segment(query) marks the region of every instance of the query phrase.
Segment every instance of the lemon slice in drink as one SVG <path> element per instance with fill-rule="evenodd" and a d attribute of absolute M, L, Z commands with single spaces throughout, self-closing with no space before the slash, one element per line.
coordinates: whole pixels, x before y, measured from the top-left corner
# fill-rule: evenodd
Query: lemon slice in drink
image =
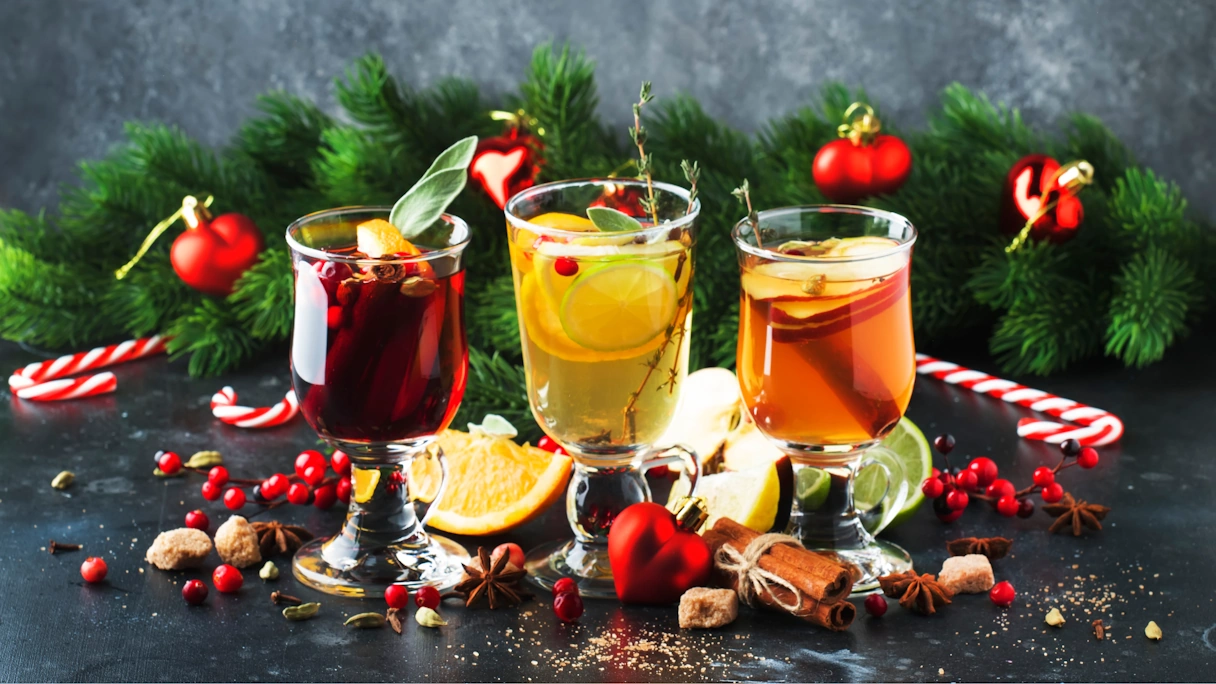
<path fill-rule="evenodd" d="M 597 351 L 610 352 L 638 347 L 658 337 L 670 324 L 676 312 L 677 298 L 675 282 L 667 271 L 661 267 L 635 263 L 609 264 L 589 269 L 578 276 L 563 296 L 559 315 L 563 329 L 571 340 L 585 348 Z"/>
<path fill-rule="evenodd" d="M 932 468 L 931 449 L 929 442 L 915 424 L 905 416 L 881 443 L 888 452 L 876 451 L 871 455 L 881 462 L 888 458 L 894 460 L 900 468 L 909 488 L 908 498 L 888 527 L 896 525 L 908 520 L 925 499 L 919 487 L 923 481 L 931 475 Z M 856 479 L 854 496 L 857 507 L 862 510 L 873 507 L 883 493 L 886 483 L 885 475 L 879 467 L 864 468 Z M 892 483 L 893 488 L 900 483 Z"/>

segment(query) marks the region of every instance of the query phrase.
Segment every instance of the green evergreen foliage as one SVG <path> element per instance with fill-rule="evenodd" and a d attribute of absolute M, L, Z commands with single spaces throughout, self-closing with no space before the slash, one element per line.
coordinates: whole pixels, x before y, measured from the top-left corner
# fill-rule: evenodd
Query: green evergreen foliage
<path fill-rule="evenodd" d="M 126 143 L 103 160 L 80 164 L 80 184 L 65 191 L 57 212 L 36 215 L 0 210 L 0 337 L 55 348 L 71 348 L 160 332 L 174 336 L 169 348 L 174 357 L 188 356 L 192 375 L 220 374 L 284 343 L 292 331 L 292 265 L 281 236 L 289 222 L 310 211 L 347 204 L 390 204 L 418 178 L 438 153 L 463 136 L 499 134 L 503 125 L 489 116 L 492 109 L 523 110 L 543 139 L 541 181 L 637 172 L 624 130 L 608 130 L 599 117 L 601 108 L 628 111 L 628 103 L 600 103 L 593 63 L 575 49 L 544 45 L 535 50 L 517 94 L 489 98 L 470 82 L 452 78 L 418 90 L 395 78 L 379 56 L 366 55 L 335 82 L 343 117 L 331 118 L 314 104 L 278 91 L 258 99 L 258 112 L 221 151 L 209 150 L 171 126 L 129 124 Z M 983 331 L 1001 368 L 1017 374 L 1048 374 L 1102 352 L 1136 368 L 1156 361 L 1197 321 L 1216 282 L 1216 232 L 1191 220 L 1179 188 L 1138 166 L 1123 144 L 1092 116 L 1075 115 L 1059 133 L 1032 130 L 1014 110 L 954 84 L 946 89 L 926 131 L 899 133 L 912 149 L 915 169 L 899 192 L 868 203 L 909 217 L 919 230 L 911 278 L 917 339 L 922 347 Z M 748 177 L 757 208 L 825 202 L 811 179 L 810 165 L 819 147 L 834 138 L 845 109 L 866 93 L 830 84 L 816 100 L 749 136 L 716 120 L 689 96 L 662 93 L 644 113 L 655 179 L 684 185 L 681 159 L 699 160 L 701 213 L 696 255 L 694 365 L 733 366 L 738 318 L 737 262 L 729 232 L 744 213 L 729 192 Z M 466 319 L 471 344 L 469 382 L 458 422 L 479 421 L 486 412 L 503 414 L 531 438 L 539 436 L 528 409 L 502 212 L 472 183 L 450 210 L 470 223 L 475 237 L 467 252 Z M 244 212 L 260 225 L 269 246 L 226 300 L 201 295 L 175 277 L 167 255 L 178 228 L 165 234 L 123 281 L 112 275 L 135 252 L 153 225 L 173 212 L 186 194 L 216 196 L 213 213 Z M 1038 151 L 1065 161 L 1084 158 L 1096 168 L 1096 183 L 1082 195 L 1086 217 L 1075 240 L 1062 245 L 1032 242 L 1006 254 L 1009 236 L 999 233 L 998 216 L 1005 175 L 1018 158 Z"/>

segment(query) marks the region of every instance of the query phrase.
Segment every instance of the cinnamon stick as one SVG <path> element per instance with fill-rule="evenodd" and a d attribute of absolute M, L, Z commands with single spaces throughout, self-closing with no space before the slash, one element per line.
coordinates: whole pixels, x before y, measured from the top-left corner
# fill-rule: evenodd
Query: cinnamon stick
<path fill-rule="evenodd" d="M 821 602 L 831 604 L 848 597 L 852 590 L 853 583 L 850 568 L 845 567 L 821 554 L 781 543 L 770 548 L 760 562 L 760 567 L 788 579 L 804 593 Z M 720 518 L 714 523 L 713 530 L 727 537 L 740 553 L 760 534 L 743 525 L 728 518 Z M 787 569 L 774 569 L 765 564 L 770 559 L 791 566 Z M 786 575 L 794 571 L 805 587 Z"/>
<path fill-rule="evenodd" d="M 759 566 L 788 580 L 800 591 L 796 608 L 790 610 L 786 606 L 795 602 L 795 595 L 783 586 L 765 584 L 756 594 L 757 600 L 764 606 L 793 615 L 813 624 L 835 631 L 842 631 L 848 629 L 856 615 L 856 608 L 849 601 L 838 601 L 829 604 L 813 597 L 807 592 L 815 588 L 801 571 L 790 564 L 777 560 L 767 553 L 760 558 Z M 728 536 L 714 530 L 709 530 L 703 536 L 715 554 L 726 543 L 742 553 L 742 548 Z M 719 585 L 738 590 L 740 579 L 737 575 L 723 570 L 715 566 L 714 577 Z"/>

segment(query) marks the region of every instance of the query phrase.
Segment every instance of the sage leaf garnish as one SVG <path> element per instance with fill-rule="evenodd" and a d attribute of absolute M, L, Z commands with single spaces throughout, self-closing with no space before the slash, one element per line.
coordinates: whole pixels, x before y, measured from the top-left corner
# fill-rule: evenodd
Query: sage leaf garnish
<path fill-rule="evenodd" d="M 620 232 L 635 231 L 643 229 L 642 224 L 637 220 L 618 210 L 607 207 L 590 207 L 585 211 L 588 217 L 596 228 L 604 232 Z"/>
<path fill-rule="evenodd" d="M 457 142 L 439 155 L 419 181 L 398 200 L 391 211 L 389 220 L 407 240 L 415 238 L 435 222 L 465 187 L 467 180 L 467 167 L 471 162 L 478 140 L 477 136 L 470 136 Z"/>

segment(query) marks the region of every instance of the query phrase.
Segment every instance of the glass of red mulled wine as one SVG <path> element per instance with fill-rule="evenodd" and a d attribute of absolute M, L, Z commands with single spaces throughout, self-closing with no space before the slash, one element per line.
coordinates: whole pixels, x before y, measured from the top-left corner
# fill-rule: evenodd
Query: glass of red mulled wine
<path fill-rule="evenodd" d="M 318 212 L 298 219 L 286 231 L 294 268 L 295 313 L 291 355 L 293 385 L 305 420 L 329 445 L 346 453 L 352 462 L 352 492 L 345 524 L 339 535 L 305 544 L 295 555 L 292 568 L 297 579 L 318 590 L 346 596 L 381 596 L 390 583 L 404 583 L 412 590 L 426 584 L 441 589 L 455 585 L 469 556 L 458 543 L 423 531 L 427 516 L 442 494 L 443 486 L 412 486 L 411 472 L 435 471 L 420 459 L 435 460 L 446 477 L 446 462 L 435 438 L 455 417 L 467 380 L 467 349 L 463 313 L 464 272 L 461 258 L 470 236 L 466 223 L 447 214 L 411 242 L 415 250 L 371 258 L 358 250 L 357 229 L 360 224 L 389 218 L 390 207 L 349 207 Z"/>

